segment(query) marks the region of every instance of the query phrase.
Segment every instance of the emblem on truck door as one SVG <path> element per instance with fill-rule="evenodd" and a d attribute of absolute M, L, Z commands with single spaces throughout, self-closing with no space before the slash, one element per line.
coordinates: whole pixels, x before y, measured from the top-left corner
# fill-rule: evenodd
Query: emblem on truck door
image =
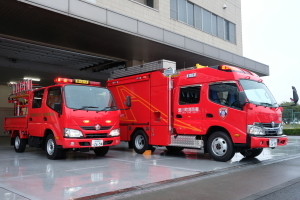
<path fill-rule="evenodd" d="M 222 119 L 225 119 L 227 117 L 228 113 L 228 109 L 226 108 L 220 108 L 219 110 L 219 114 Z"/>
<path fill-rule="evenodd" d="M 100 130 L 101 128 L 102 127 L 98 124 L 95 125 L 95 130 Z"/>

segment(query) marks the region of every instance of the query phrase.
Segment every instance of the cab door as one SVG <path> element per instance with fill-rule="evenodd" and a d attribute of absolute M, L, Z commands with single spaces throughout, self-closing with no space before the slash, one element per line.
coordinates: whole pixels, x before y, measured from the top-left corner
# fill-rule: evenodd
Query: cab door
<path fill-rule="evenodd" d="M 29 113 L 28 122 L 28 130 L 30 135 L 33 136 L 41 137 L 43 136 L 42 129 L 43 131 L 44 122 L 43 118 L 44 108 L 44 94 L 45 90 L 44 89 L 40 89 L 33 92 L 33 95 L 31 99 L 30 98 L 31 104 L 31 105 L 28 112 Z"/>
<path fill-rule="evenodd" d="M 175 88 L 174 100 L 173 104 L 174 122 L 173 126 L 177 134 L 185 134 L 198 135 L 202 133 L 203 107 L 201 104 L 201 85 L 192 85 L 188 86 L 183 86 Z"/>

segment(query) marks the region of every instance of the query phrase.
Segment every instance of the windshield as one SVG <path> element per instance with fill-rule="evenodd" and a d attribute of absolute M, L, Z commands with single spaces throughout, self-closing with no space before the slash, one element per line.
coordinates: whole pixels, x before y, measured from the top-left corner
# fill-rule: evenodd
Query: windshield
<path fill-rule="evenodd" d="M 101 111 L 116 110 L 116 107 L 110 92 L 108 89 L 104 88 L 90 86 L 80 85 L 66 85 L 65 88 L 65 94 L 66 104 L 68 108 L 71 108 L 75 110 L 88 110 Z"/>
<path fill-rule="evenodd" d="M 250 80 L 240 80 L 240 82 L 243 88 L 250 103 L 252 103 L 258 105 L 272 107 L 278 107 L 278 105 L 272 94 L 269 90 L 264 83 Z"/>

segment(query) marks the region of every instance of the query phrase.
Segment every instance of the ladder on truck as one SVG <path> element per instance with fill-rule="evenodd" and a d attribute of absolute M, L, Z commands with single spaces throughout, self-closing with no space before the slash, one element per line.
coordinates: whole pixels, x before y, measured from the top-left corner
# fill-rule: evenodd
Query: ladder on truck
<path fill-rule="evenodd" d="M 28 105 L 29 93 L 33 88 L 31 79 L 27 79 L 22 81 L 16 82 L 11 83 L 13 82 L 8 83 L 8 86 L 12 88 L 12 93 L 9 95 L 8 100 L 9 103 L 14 103 L 14 116 L 28 115 L 27 114 L 27 110 Z"/>
<path fill-rule="evenodd" d="M 176 63 L 172 61 L 166 60 L 160 60 L 152 62 L 151 62 L 135 66 L 122 69 L 115 70 L 110 72 L 110 78 L 113 79 L 125 77 L 129 76 L 134 75 L 140 74 L 148 72 L 160 70 L 161 71 L 166 75 L 171 75 L 175 73 L 176 69 Z"/>

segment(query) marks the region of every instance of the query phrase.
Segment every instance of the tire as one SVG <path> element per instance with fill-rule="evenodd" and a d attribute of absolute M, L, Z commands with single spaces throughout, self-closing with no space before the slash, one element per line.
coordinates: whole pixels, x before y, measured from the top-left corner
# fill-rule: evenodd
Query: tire
<path fill-rule="evenodd" d="M 26 143 L 26 139 L 21 139 L 19 135 L 19 134 L 15 137 L 14 142 L 14 146 L 15 152 L 20 153 L 24 152 L 26 147 L 27 141 Z"/>
<path fill-rule="evenodd" d="M 166 146 L 167 150 L 174 152 L 178 151 L 182 151 L 184 148 L 185 147 L 180 147 L 170 146 Z"/>
<path fill-rule="evenodd" d="M 218 131 L 214 133 L 208 138 L 207 147 L 208 152 L 212 158 L 216 161 L 226 162 L 227 161 L 231 160 L 231 158 L 235 155 L 235 151 L 233 145 L 233 144 L 229 136 L 225 133 L 221 131 Z"/>
<path fill-rule="evenodd" d="M 250 149 L 243 151 L 239 152 L 245 157 L 248 158 L 252 158 L 256 157 L 262 153 L 263 149 L 264 148 L 257 148 L 255 149 Z"/>
<path fill-rule="evenodd" d="M 145 131 L 139 130 L 138 131 L 137 130 L 133 136 L 132 141 L 133 147 L 136 153 L 141 154 L 143 154 L 147 149 L 151 150 L 152 146 L 150 144 L 149 146 L 148 138 L 144 132 Z"/>
<path fill-rule="evenodd" d="M 104 156 L 108 153 L 109 149 L 109 147 L 98 147 L 94 148 L 94 153 L 98 156 Z"/>
<path fill-rule="evenodd" d="M 47 157 L 47 158 L 53 160 L 61 158 L 63 151 L 63 149 L 59 147 L 58 146 L 55 141 L 53 134 L 51 134 L 47 136 L 45 145 L 45 149 Z"/>

